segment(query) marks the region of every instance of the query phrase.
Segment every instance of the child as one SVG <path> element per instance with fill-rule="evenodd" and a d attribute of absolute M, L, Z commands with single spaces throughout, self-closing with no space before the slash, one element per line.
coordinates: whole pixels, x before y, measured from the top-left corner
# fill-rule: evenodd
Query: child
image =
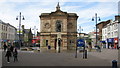
<path fill-rule="evenodd" d="M 18 56 L 17 48 L 14 48 L 13 54 L 14 60 L 15 61 L 13 62 L 18 61 L 17 54 Z"/>

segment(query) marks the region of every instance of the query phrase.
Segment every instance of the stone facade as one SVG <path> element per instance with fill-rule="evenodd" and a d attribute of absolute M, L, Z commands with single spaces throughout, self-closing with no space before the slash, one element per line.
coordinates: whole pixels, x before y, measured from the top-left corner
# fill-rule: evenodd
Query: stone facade
<path fill-rule="evenodd" d="M 98 41 L 102 41 L 102 28 L 108 24 L 109 24 L 111 20 L 106 20 L 108 21 L 103 21 L 97 24 L 97 29 L 99 30 L 98 34 L 99 33 L 98 37 Z"/>
<path fill-rule="evenodd" d="M 8 23 L 6 23 L 1 20 L 0 21 L 0 46 L 3 45 L 3 42 L 8 42 L 8 40 L 10 44 L 11 43 L 14 41 L 18 39 L 16 39 L 17 35 L 17 29 L 13 26 Z"/>
<path fill-rule="evenodd" d="M 60 42 L 60 46 L 63 50 L 64 48 L 67 49 L 72 49 L 76 46 L 77 32 L 77 18 L 78 18 L 77 14 L 73 13 L 69 13 L 61 11 L 60 9 L 59 2 L 56 8 L 56 11 L 55 12 L 47 13 L 42 13 L 40 16 L 40 22 L 41 20 L 40 25 L 40 45 L 42 46 L 46 46 L 50 45 L 51 47 L 56 49 L 58 46 L 58 37 L 61 41 Z"/>
<path fill-rule="evenodd" d="M 21 37 L 23 42 L 24 42 L 23 46 L 30 47 L 28 46 L 32 46 L 32 41 L 33 35 L 30 27 L 30 29 L 26 29 L 25 30 L 24 25 L 22 25 L 22 33 Z"/>

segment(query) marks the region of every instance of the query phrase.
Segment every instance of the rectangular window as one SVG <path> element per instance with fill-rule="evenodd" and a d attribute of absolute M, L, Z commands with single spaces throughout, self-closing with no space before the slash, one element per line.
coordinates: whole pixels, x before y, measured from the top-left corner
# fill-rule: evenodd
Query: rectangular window
<path fill-rule="evenodd" d="M 46 40 L 46 46 L 48 46 L 48 40 Z"/>
<path fill-rule="evenodd" d="M 5 27 L 4 25 L 4 29 L 5 31 Z"/>
<path fill-rule="evenodd" d="M 6 30 L 7 32 L 7 28 L 6 26 Z"/>
<path fill-rule="evenodd" d="M 2 31 L 3 29 L 3 24 L 2 26 Z"/>

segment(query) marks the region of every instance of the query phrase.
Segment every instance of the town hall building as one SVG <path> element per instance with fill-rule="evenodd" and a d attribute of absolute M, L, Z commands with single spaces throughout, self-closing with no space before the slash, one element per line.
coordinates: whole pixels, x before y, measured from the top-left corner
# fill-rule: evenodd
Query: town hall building
<path fill-rule="evenodd" d="M 64 49 L 66 50 L 75 49 L 76 45 L 77 33 L 77 21 L 78 17 L 76 13 L 69 13 L 61 11 L 59 4 L 59 2 L 56 7 L 56 11 L 55 12 L 47 13 L 43 13 L 39 16 L 40 18 L 40 46 L 43 47 L 51 46 L 51 48 L 56 49 L 59 47 L 60 47 L 62 51 Z"/>

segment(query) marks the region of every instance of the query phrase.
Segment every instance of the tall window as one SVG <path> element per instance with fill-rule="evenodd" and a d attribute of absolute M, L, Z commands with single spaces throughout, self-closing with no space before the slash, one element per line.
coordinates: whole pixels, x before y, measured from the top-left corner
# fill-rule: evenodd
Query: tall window
<path fill-rule="evenodd" d="M 48 40 L 46 40 L 46 46 L 48 46 Z"/>
<path fill-rule="evenodd" d="M 57 21 L 56 24 L 56 32 L 61 32 L 61 21 Z"/>
<path fill-rule="evenodd" d="M 3 29 L 3 24 L 2 26 L 2 31 Z"/>

